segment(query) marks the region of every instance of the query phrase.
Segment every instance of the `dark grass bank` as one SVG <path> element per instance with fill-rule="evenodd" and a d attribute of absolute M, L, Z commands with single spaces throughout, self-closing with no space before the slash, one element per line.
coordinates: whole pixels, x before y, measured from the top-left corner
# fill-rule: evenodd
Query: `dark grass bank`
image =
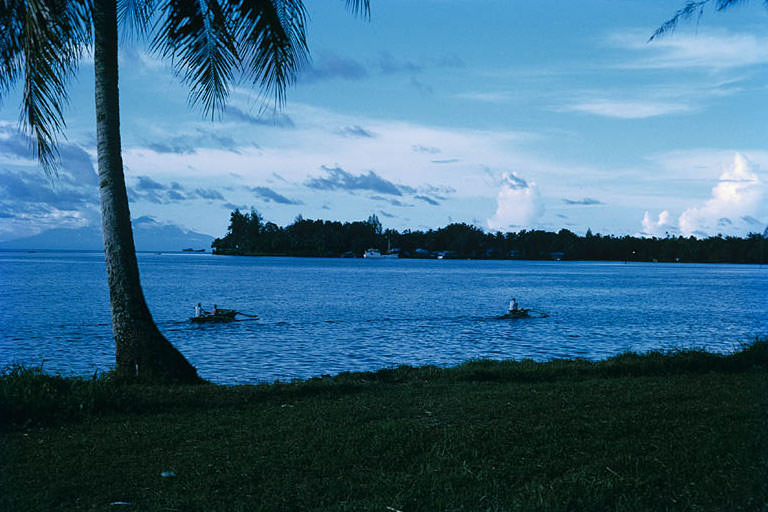
<path fill-rule="evenodd" d="M 0 378 L 0 510 L 156 510 L 160 511 L 259 510 L 386 510 L 419 511 L 450 510 L 768 510 L 768 341 L 762 340 L 728 357 L 693 351 L 666 354 L 624 355 L 605 361 L 471 362 L 452 369 L 406 367 L 291 383 L 228 387 L 204 385 L 182 387 L 123 385 L 106 377 L 89 380 L 57 378 L 33 370 L 11 369 Z"/>

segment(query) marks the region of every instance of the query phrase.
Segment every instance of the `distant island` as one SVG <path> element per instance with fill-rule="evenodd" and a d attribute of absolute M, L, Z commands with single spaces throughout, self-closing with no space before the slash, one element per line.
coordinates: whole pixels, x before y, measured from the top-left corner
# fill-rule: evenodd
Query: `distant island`
<path fill-rule="evenodd" d="M 569 260 L 639 261 L 723 263 L 768 263 L 768 242 L 766 234 L 752 233 L 743 238 L 720 235 L 702 239 L 678 236 L 640 238 L 636 237 L 593 234 L 589 229 L 584 237 L 565 229 L 555 232 L 532 230 L 504 233 L 487 233 L 477 227 L 463 223 L 453 223 L 439 229 L 425 231 L 384 229 L 375 214 L 364 221 L 345 222 L 296 218 L 292 224 L 284 227 L 265 221 L 258 212 L 244 213 L 236 210 L 231 213 L 227 234 L 211 243 L 214 254 L 227 255 L 327 257 L 361 257 L 370 248 L 382 255 L 396 255 L 401 258 Z"/>
<path fill-rule="evenodd" d="M 167 222 L 160 222 L 151 217 L 143 216 L 132 220 L 135 247 L 137 251 L 149 251 L 153 252 L 168 251 L 178 251 L 188 248 L 200 252 L 199 248 L 210 247 L 213 240 L 213 236 L 188 230 L 178 225 Z M 85 227 L 73 228 L 56 228 L 31 236 L 0 242 L 0 250 L 46 250 L 103 251 L 103 237 L 100 225 L 90 225 Z"/>

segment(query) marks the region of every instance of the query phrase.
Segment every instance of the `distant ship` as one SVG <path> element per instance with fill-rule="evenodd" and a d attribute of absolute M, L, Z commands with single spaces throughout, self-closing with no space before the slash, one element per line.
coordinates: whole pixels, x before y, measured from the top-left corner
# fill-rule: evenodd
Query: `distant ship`
<path fill-rule="evenodd" d="M 385 258 L 390 259 L 399 257 L 399 253 L 390 253 L 382 254 L 379 250 L 374 248 L 370 248 L 363 253 L 363 258 L 369 258 L 378 259 Z"/>

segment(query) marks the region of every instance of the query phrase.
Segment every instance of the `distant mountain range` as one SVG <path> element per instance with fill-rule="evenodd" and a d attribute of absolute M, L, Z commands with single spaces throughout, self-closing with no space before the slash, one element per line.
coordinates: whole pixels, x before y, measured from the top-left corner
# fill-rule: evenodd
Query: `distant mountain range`
<path fill-rule="evenodd" d="M 174 224 L 160 223 L 150 217 L 141 217 L 133 220 L 134 239 L 137 251 L 179 251 L 189 248 L 210 250 L 213 237 L 205 234 L 185 230 Z M 64 228 L 48 230 L 33 236 L 16 239 L 0 243 L 0 249 L 75 250 L 103 250 L 103 241 L 100 227 L 87 227 L 68 229 Z"/>

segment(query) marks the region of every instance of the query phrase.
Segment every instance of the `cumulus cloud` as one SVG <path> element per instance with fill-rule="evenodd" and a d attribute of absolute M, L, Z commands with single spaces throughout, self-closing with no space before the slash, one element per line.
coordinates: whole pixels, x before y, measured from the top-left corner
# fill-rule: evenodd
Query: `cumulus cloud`
<path fill-rule="evenodd" d="M 530 226 L 542 215 L 544 210 L 538 189 L 535 183 L 529 183 L 514 172 L 503 174 L 501 187 L 497 196 L 497 208 L 495 214 L 487 222 L 488 227 L 494 230 L 505 230 Z"/>
<path fill-rule="evenodd" d="M 648 211 L 645 211 L 642 222 L 642 234 L 648 236 L 658 236 L 666 234 L 668 232 L 677 230 L 671 223 L 669 211 L 665 210 L 658 214 L 657 220 L 652 219 Z"/>
<path fill-rule="evenodd" d="M 761 181 L 757 170 L 742 154 L 736 154 L 731 169 L 725 171 L 720 177 L 719 181 L 712 190 L 712 197 L 706 201 L 703 205 L 685 210 L 679 218 L 680 231 L 686 236 L 699 233 L 715 234 L 722 231 L 737 232 L 743 233 L 748 231 L 748 225 L 753 224 L 743 218 L 758 215 L 766 189 L 765 183 Z"/>

